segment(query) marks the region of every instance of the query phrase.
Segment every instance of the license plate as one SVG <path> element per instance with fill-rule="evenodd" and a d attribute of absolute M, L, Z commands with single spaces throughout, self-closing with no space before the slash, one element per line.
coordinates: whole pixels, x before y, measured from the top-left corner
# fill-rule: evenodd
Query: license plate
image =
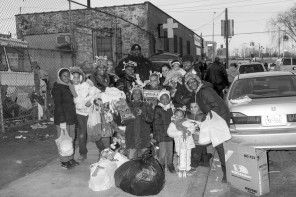
<path fill-rule="evenodd" d="M 279 126 L 286 125 L 287 123 L 287 119 L 286 115 L 269 115 L 265 116 L 262 116 L 262 126 Z"/>

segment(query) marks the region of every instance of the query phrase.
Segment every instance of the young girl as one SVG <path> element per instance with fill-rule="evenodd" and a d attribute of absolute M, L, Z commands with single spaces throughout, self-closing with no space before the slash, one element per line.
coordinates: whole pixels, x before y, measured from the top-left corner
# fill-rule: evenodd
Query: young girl
<path fill-rule="evenodd" d="M 209 167 L 209 160 L 212 156 L 213 155 L 209 153 L 208 155 L 207 150 L 207 146 L 201 145 L 198 144 L 198 135 L 194 134 L 193 135 L 195 146 L 192 150 L 191 153 L 191 166 L 192 168 L 196 168 L 200 165 L 205 167 Z M 190 114 L 187 115 L 187 118 L 193 120 L 201 122 L 204 115 L 201 111 L 197 103 L 190 103 Z"/>
<path fill-rule="evenodd" d="M 169 91 L 165 90 L 163 90 L 159 93 L 158 98 L 159 102 L 154 111 L 153 132 L 153 136 L 157 143 L 159 143 L 159 161 L 164 171 L 165 167 L 165 164 L 167 164 L 167 168 L 171 173 L 175 173 L 175 169 L 173 163 L 173 138 L 169 137 L 167 133 L 167 130 L 171 121 L 171 117 L 173 116 L 173 106 L 170 99 L 170 95 Z"/>
<path fill-rule="evenodd" d="M 87 141 L 87 125 L 88 115 L 91 110 L 91 107 L 95 98 L 99 96 L 100 90 L 93 86 L 91 86 L 86 82 L 85 81 L 85 76 L 83 72 L 80 68 L 76 67 L 72 67 L 70 70 L 72 75 L 72 80 L 75 90 L 76 91 L 78 96 L 74 99 L 74 101 L 76 109 L 78 128 L 78 134 L 79 150 L 80 156 L 78 157 L 78 161 L 82 161 L 86 159 L 87 157 L 87 152 L 88 152 L 86 147 Z"/>
<path fill-rule="evenodd" d="M 182 124 L 185 120 L 186 122 L 185 116 L 185 112 L 180 109 L 177 109 L 174 114 L 174 116 L 175 120 L 171 122 L 167 131 L 168 135 L 173 138 L 174 138 L 175 145 L 175 149 L 179 157 L 178 168 L 179 172 L 180 172 L 179 176 L 181 177 L 183 174 L 183 178 L 186 174 L 191 172 L 191 149 L 195 147 L 191 132 L 184 126 Z"/>
<path fill-rule="evenodd" d="M 74 99 L 78 96 L 70 80 L 70 73 L 69 69 L 65 68 L 61 68 L 58 72 L 58 78 L 56 83 L 54 83 L 53 88 L 51 92 L 54 103 L 55 108 L 54 113 L 54 123 L 56 126 L 58 139 L 60 136 L 62 131 L 66 129 L 74 143 L 75 133 L 76 112 L 75 108 Z M 80 164 L 74 160 L 74 153 L 70 156 L 63 156 L 59 155 L 61 163 L 62 168 L 69 169 L 73 168 L 74 166 Z"/>
<path fill-rule="evenodd" d="M 126 147 L 129 151 L 128 157 L 131 159 L 139 157 L 145 152 L 150 145 L 150 131 L 151 133 L 150 125 L 153 119 L 153 113 L 152 106 L 145 102 L 143 102 L 143 89 L 139 86 L 135 86 L 132 90 L 131 97 L 131 101 L 129 104 L 130 109 L 136 118 L 132 120 L 128 120 L 125 122 L 123 122 L 123 125 L 126 125 L 126 129 L 125 136 Z"/>
<path fill-rule="evenodd" d="M 171 64 L 172 66 L 172 70 L 179 72 L 182 76 L 185 76 L 186 72 L 185 70 L 181 68 L 181 64 L 180 61 L 176 60 L 173 60 Z"/>

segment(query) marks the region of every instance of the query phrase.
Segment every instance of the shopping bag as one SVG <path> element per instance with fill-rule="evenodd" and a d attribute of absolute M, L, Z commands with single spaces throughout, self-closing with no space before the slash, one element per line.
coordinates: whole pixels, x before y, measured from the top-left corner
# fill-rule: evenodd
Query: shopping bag
<path fill-rule="evenodd" d="M 61 129 L 61 134 L 59 138 L 55 140 L 56 144 L 58 148 L 59 154 L 62 156 L 71 156 L 73 153 L 74 152 L 73 147 L 73 141 L 71 137 L 69 135 L 66 129 Z"/>
<path fill-rule="evenodd" d="M 216 113 L 217 112 L 211 111 L 212 113 L 212 118 L 210 121 L 211 123 L 209 128 L 210 136 L 210 137 L 213 147 L 215 147 L 232 138 L 229 128 L 225 120 Z"/>
<path fill-rule="evenodd" d="M 101 119 L 101 115 L 100 108 L 94 105 L 93 106 L 89 114 L 87 124 L 87 128 L 88 140 L 91 141 L 96 141 L 100 140 L 102 136 L 101 135 L 100 131 L 102 130 L 102 126 L 101 124 L 102 120 Z"/>
<path fill-rule="evenodd" d="M 102 137 L 112 137 L 113 135 L 113 131 L 111 123 L 107 122 L 106 119 L 105 113 L 108 113 L 106 112 L 104 112 L 104 114 L 101 115 L 101 123 L 99 123 L 100 127 L 99 128 L 99 132 Z"/>
<path fill-rule="evenodd" d="M 115 104 L 116 108 L 118 111 L 120 115 L 121 120 L 121 124 L 124 121 L 128 120 L 135 119 L 135 117 L 127 103 L 126 100 L 120 99 L 122 100 L 117 101 Z"/>
<path fill-rule="evenodd" d="M 94 191 L 101 191 L 109 189 L 115 186 L 114 177 L 114 173 L 117 168 L 117 164 L 107 159 L 101 159 L 100 161 L 91 165 L 90 166 L 90 179 L 88 183 L 89 183 L 89 188 L 93 190 Z"/>
<path fill-rule="evenodd" d="M 120 166 L 130 160 L 125 156 L 122 154 L 118 152 L 116 152 L 114 156 L 114 161 L 117 165 L 117 167 L 121 167 Z"/>
<path fill-rule="evenodd" d="M 198 140 L 198 144 L 202 145 L 206 145 L 211 143 L 210 132 L 209 130 L 211 122 L 209 116 L 207 116 L 205 120 L 202 123 L 201 121 L 200 128 L 199 136 Z"/>
<path fill-rule="evenodd" d="M 145 154 L 144 156 L 133 160 L 128 161 L 123 164 L 116 170 L 114 175 L 115 179 L 115 186 L 128 193 L 139 196 L 157 195 L 163 188 L 165 183 L 165 174 L 157 160 L 150 154 Z"/>

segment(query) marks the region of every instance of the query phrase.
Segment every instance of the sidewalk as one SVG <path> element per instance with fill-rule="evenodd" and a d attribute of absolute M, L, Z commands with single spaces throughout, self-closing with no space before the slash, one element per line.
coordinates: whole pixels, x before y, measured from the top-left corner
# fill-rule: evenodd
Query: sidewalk
<path fill-rule="evenodd" d="M 68 196 L 66 197 L 85 196 L 92 197 L 103 196 L 110 197 L 114 196 L 127 197 L 132 195 L 126 193 L 115 187 L 109 190 L 100 192 L 94 192 L 88 188 L 88 182 L 90 174 L 89 165 L 97 161 L 98 153 L 95 144 L 91 143 L 88 143 L 88 159 L 72 170 L 61 169 L 59 160 L 57 159 L 49 163 L 43 168 L 27 176 L 21 178 L 9 184 L 0 191 L 0 197 L 41 197 L 39 196 L 47 197 L 61 197 Z M 192 176 L 185 178 L 178 178 L 176 174 L 171 174 L 166 171 L 166 183 L 164 188 L 158 196 L 167 196 L 171 197 L 190 196 L 198 197 L 203 195 L 207 178 L 209 172 L 209 168 L 202 167 L 198 167 L 197 172 Z M 75 159 L 78 155 L 76 152 Z"/>

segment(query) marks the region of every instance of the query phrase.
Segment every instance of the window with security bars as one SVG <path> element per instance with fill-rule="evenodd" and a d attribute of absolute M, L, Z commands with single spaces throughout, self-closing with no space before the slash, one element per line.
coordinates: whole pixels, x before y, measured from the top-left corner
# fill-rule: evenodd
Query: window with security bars
<path fill-rule="evenodd" d="M 97 56 L 106 56 L 111 59 L 113 58 L 112 47 L 112 37 L 97 37 L 96 41 L 97 51 Z"/>
<path fill-rule="evenodd" d="M 190 41 L 187 41 L 187 54 L 190 54 L 191 53 L 190 48 Z"/>
<path fill-rule="evenodd" d="M 174 37 L 174 53 L 178 53 L 178 38 L 175 34 Z"/>
<path fill-rule="evenodd" d="M 170 52 L 169 51 L 169 39 L 167 37 L 167 31 L 164 31 L 164 51 Z"/>
<path fill-rule="evenodd" d="M 183 56 L 183 40 L 180 36 L 179 41 L 179 52 L 180 56 Z"/>

